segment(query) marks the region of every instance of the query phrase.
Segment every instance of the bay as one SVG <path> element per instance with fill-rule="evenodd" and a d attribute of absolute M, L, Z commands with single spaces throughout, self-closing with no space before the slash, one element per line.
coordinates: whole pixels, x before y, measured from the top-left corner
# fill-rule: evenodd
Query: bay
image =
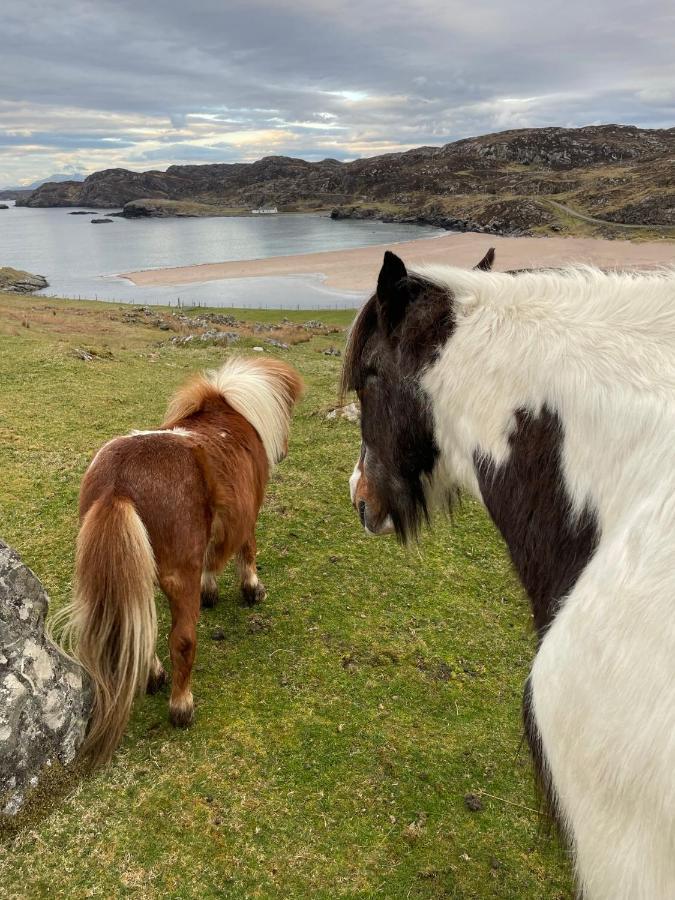
<path fill-rule="evenodd" d="M 72 215 L 73 209 L 16 207 L 9 200 L 10 210 L 0 210 L 0 264 L 46 276 L 50 286 L 40 294 L 52 296 L 131 302 L 146 305 L 156 304 L 285 308 L 351 307 L 361 305 L 363 295 L 326 289 L 319 277 L 303 276 L 228 279 L 177 286 L 136 286 L 119 276 L 121 272 L 235 260 L 259 259 L 398 242 L 434 236 L 443 232 L 429 227 L 364 220 L 332 220 L 328 215 L 302 214 L 200 218 L 134 219 L 113 218 L 110 224 L 91 224 L 91 218 L 105 218 L 105 213 L 99 210 L 90 215 Z"/>

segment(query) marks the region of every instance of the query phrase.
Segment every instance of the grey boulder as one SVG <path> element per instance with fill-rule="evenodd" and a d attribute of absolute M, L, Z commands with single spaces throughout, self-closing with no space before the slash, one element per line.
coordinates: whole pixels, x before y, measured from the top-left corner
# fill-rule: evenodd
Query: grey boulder
<path fill-rule="evenodd" d="M 0 540 L 0 808 L 5 815 L 13 815 L 20 809 L 30 788 L 36 786 L 43 771 L 57 761 L 64 765 L 71 763 L 85 735 L 91 704 L 91 692 L 87 676 L 79 665 L 52 642 L 44 631 L 49 599 L 40 582 L 31 570 L 24 565 L 16 552 Z"/>

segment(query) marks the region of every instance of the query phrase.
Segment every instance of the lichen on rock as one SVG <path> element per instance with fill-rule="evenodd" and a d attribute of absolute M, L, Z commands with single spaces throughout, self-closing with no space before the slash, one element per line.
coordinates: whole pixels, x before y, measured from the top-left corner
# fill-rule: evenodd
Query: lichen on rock
<path fill-rule="evenodd" d="M 40 582 L 31 570 L 24 565 L 16 552 L 0 540 L 0 807 L 4 814 L 14 815 L 22 806 L 27 792 L 38 783 L 42 771 L 57 761 L 64 765 L 71 763 L 85 735 L 91 704 L 91 695 L 88 679 L 79 664 L 55 645 L 44 630 L 49 599 Z"/>

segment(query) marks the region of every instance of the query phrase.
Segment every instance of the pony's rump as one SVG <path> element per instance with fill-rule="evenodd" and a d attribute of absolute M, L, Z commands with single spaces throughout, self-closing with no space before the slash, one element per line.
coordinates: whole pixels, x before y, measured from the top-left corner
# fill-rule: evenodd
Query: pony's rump
<path fill-rule="evenodd" d="M 157 626 L 154 600 L 155 560 L 146 529 L 130 499 L 109 494 L 96 500 L 85 514 L 77 540 L 74 596 L 66 629 L 77 643 L 76 655 L 91 677 L 94 690 L 93 709 L 83 752 L 94 766 L 109 760 L 125 729 L 135 694 L 145 688 L 153 660 Z"/>

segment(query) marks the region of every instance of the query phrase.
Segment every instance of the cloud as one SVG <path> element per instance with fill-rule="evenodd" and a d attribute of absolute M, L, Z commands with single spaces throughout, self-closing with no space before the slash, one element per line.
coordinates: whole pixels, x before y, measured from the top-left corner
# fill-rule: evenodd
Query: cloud
<path fill-rule="evenodd" d="M 657 127 L 675 124 L 675 59 L 671 51 L 675 17 L 671 0 L 651 0 L 649 11 L 630 0 L 569 0 L 566 4 L 520 0 L 368 0 L 229 0 L 147 2 L 143 0 L 27 0 L 3 5 L 0 12 L 2 100 L 0 104 L 0 184 L 32 179 L 71 165 L 87 169 L 158 162 L 250 160 L 270 152 L 287 152 L 313 159 L 328 155 L 346 158 L 447 141 L 504 128 L 618 122 Z"/>

